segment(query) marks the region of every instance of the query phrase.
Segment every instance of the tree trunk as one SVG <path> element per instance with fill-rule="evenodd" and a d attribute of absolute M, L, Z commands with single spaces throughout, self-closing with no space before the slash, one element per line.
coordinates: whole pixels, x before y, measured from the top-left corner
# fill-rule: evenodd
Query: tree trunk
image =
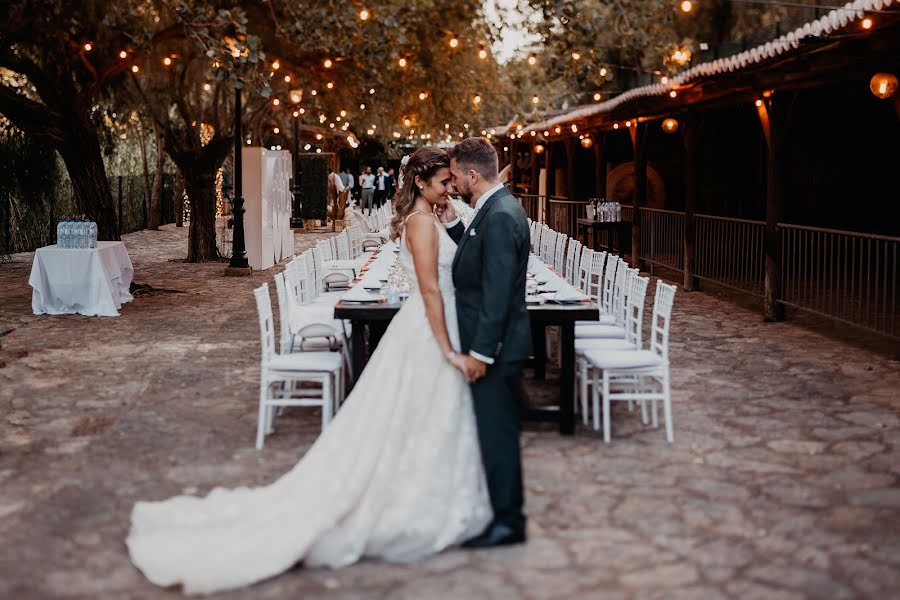
<path fill-rule="evenodd" d="M 149 169 L 146 148 L 146 143 L 145 136 L 142 124 L 138 119 L 138 133 L 139 145 L 141 156 L 142 166 L 143 184 L 142 188 L 144 201 L 144 228 L 147 227 L 149 219 L 150 190 Z"/>
<path fill-rule="evenodd" d="M 176 167 L 177 170 L 175 182 L 174 198 L 173 199 L 175 214 L 175 225 L 180 228 L 184 226 L 184 205 L 185 183 L 181 169 Z"/>
<path fill-rule="evenodd" d="M 204 170 L 183 171 L 185 185 L 191 209 L 191 217 L 189 227 L 189 246 L 186 262 L 201 262 L 219 259 L 216 242 L 215 220 L 217 196 L 215 182 L 217 169 Z"/>
<path fill-rule="evenodd" d="M 164 162 L 165 157 L 162 138 L 155 120 L 151 119 L 154 137 L 156 152 L 156 166 L 152 190 L 150 198 L 148 219 L 147 224 L 147 229 L 154 230 L 158 230 L 160 223 L 160 200 L 162 185 Z"/>
<path fill-rule="evenodd" d="M 64 161 L 74 190 L 76 209 L 80 212 L 95 220 L 98 225 L 98 240 L 119 240 L 120 238 L 115 209 L 101 153 L 99 140 L 95 131 L 82 130 L 78 132 L 76 137 L 61 144 L 58 150 Z"/>

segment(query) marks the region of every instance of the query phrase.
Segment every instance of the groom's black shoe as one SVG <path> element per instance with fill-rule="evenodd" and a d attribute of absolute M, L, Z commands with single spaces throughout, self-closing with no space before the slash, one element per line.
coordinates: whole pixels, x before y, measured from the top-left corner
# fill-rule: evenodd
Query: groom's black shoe
<path fill-rule="evenodd" d="M 526 542 L 526 535 L 524 529 L 520 530 L 514 529 L 502 523 L 494 523 L 482 534 L 463 543 L 461 547 L 468 548 L 486 548 L 495 546 L 517 544 Z"/>

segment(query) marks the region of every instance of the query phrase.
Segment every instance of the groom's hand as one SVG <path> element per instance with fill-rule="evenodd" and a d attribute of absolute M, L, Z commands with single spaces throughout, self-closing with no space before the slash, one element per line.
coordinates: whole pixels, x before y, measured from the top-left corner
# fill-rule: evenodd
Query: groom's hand
<path fill-rule="evenodd" d="M 475 381 L 485 376 L 487 368 L 487 364 L 469 355 L 462 356 L 464 363 L 464 372 L 466 377 L 469 382 Z"/>

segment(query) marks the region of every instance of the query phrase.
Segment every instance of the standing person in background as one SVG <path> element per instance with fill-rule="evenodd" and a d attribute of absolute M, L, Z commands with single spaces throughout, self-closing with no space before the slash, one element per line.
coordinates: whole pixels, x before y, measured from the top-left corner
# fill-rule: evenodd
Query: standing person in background
<path fill-rule="evenodd" d="M 327 189 L 328 211 L 332 221 L 332 231 L 335 231 L 336 221 L 343 221 L 344 215 L 344 197 L 345 188 L 339 175 L 332 169 L 329 174 L 327 180 Z"/>
<path fill-rule="evenodd" d="M 374 189 L 375 177 L 371 171 L 371 167 L 366 167 L 360 177 L 361 199 L 361 210 L 369 209 L 368 210 L 369 217 L 372 214 L 374 198 Z"/>
<path fill-rule="evenodd" d="M 393 201 L 396 190 L 396 181 L 394 175 L 394 168 L 389 168 L 385 179 L 386 187 L 386 197 L 389 202 Z"/>
<path fill-rule="evenodd" d="M 375 179 L 375 187 L 374 196 L 375 204 L 378 208 L 383 205 L 386 195 L 386 175 L 384 172 L 383 167 L 378 167 Z"/>
<path fill-rule="evenodd" d="M 340 178 L 345 188 L 345 202 L 348 206 L 352 200 L 352 196 L 354 184 L 354 179 L 351 173 L 349 168 L 345 168 L 339 175 Z"/>

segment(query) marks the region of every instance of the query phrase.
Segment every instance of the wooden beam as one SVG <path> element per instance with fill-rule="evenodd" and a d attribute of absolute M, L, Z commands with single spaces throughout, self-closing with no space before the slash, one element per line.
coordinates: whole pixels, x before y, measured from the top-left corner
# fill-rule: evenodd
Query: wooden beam
<path fill-rule="evenodd" d="M 631 260 L 634 266 L 642 269 L 640 257 L 641 233 L 641 208 L 646 204 L 647 190 L 647 152 L 648 124 L 644 122 L 633 123 L 630 131 L 634 149 L 634 182 Z"/>
<path fill-rule="evenodd" d="M 594 143 L 595 186 L 596 195 L 606 199 L 607 171 L 607 154 L 606 152 L 607 132 L 598 132 L 593 135 Z"/>

